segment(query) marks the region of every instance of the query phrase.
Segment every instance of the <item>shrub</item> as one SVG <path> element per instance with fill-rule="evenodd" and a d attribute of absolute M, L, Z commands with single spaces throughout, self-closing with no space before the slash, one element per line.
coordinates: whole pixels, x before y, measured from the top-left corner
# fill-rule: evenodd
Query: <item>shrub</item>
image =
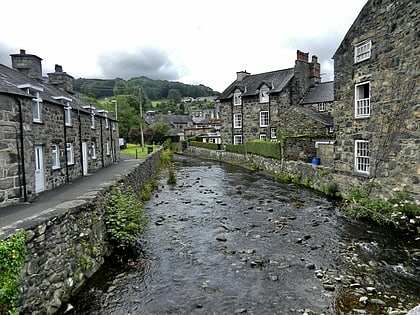
<path fill-rule="evenodd" d="M 0 314 L 17 314 L 16 307 L 16 302 L 19 296 L 18 287 L 20 274 L 22 270 L 26 255 L 25 230 L 11 236 L 7 240 L 1 241 L 0 239 Z"/>
<path fill-rule="evenodd" d="M 245 145 L 240 145 L 226 144 L 225 147 L 225 151 L 235 153 L 241 154 L 245 154 L 246 152 L 246 150 Z"/>
<path fill-rule="evenodd" d="M 270 158 L 281 159 L 281 146 L 280 142 L 274 142 L 259 140 L 254 140 L 256 141 L 251 141 L 246 143 L 246 152 L 255 154 Z"/>
<path fill-rule="evenodd" d="M 144 206 L 131 187 L 114 186 L 111 191 L 111 194 L 106 208 L 105 221 L 106 227 L 109 234 L 111 243 L 119 249 L 128 249 L 137 245 L 139 236 L 143 233 L 150 219 L 147 215 L 144 214 Z"/>

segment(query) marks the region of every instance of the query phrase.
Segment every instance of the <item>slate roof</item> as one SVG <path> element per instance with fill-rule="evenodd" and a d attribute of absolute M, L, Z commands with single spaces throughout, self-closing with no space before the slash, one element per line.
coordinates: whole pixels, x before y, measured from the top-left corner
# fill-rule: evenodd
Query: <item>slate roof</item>
<path fill-rule="evenodd" d="M 305 115 L 313 119 L 326 126 L 333 126 L 333 117 L 330 115 L 316 111 L 312 110 L 312 109 L 301 106 L 299 106 L 295 107 Z"/>
<path fill-rule="evenodd" d="M 63 105 L 57 97 L 64 97 L 72 100 L 71 107 L 87 113 L 91 112 L 82 107 L 91 105 L 89 103 L 85 102 L 71 94 L 43 81 L 36 80 L 18 71 L 1 64 L 0 65 L 0 93 L 4 93 L 32 98 L 32 96 L 26 93 L 26 91 L 18 86 L 27 84 L 42 89 L 39 93 L 41 99 L 45 102 L 51 103 L 59 105 Z M 96 112 L 97 116 L 102 116 L 100 112 Z"/>
<path fill-rule="evenodd" d="M 325 102 L 333 102 L 334 100 L 334 83 L 335 82 L 331 81 L 330 82 L 326 82 L 317 84 L 316 86 L 309 90 L 309 91 L 303 98 L 300 103 L 302 105 L 307 104 L 311 104 Z"/>
<path fill-rule="evenodd" d="M 285 69 L 252 75 L 248 75 L 240 81 L 236 80 L 225 89 L 218 98 L 218 100 L 224 100 L 229 99 L 233 97 L 233 92 L 238 88 L 243 92 L 242 97 L 258 95 L 259 89 L 264 82 L 270 88 L 269 93 L 274 93 L 281 92 L 294 76 L 294 68 L 288 68 L 290 69 Z"/>

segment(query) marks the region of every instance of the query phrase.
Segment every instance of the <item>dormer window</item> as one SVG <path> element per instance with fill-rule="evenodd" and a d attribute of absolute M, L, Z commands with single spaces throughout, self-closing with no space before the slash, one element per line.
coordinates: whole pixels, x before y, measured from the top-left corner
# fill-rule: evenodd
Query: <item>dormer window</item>
<path fill-rule="evenodd" d="M 72 126 L 71 113 L 72 109 L 71 105 L 72 99 L 64 96 L 54 96 L 53 98 L 60 101 L 63 106 L 64 104 L 64 115 L 65 125 L 68 126 Z"/>
<path fill-rule="evenodd" d="M 365 41 L 360 43 L 355 46 L 354 61 L 356 63 L 369 59 L 371 57 L 371 53 L 372 43 L 370 39 L 369 41 Z"/>
<path fill-rule="evenodd" d="M 269 102 L 269 88 L 265 85 L 264 85 L 260 88 L 259 95 L 259 99 L 260 103 L 265 103 Z"/>
<path fill-rule="evenodd" d="M 39 93 L 43 91 L 42 87 L 30 84 L 24 84 L 16 86 L 18 87 L 18 88 L 26 90 L 27 93 L 32 96 L 32 112 L 33 122 L 42 122 L 42 118 L 41 113 L 42 115 L 42 110 L 41 106 L 42 100 Z"/>
<path fill-rule="evenodd" d="M 237 89 L 237 91 L 236 89 L 233 95 L 233 104 L 236 105 L 242 105 L 241 92 L 241 91 Z"/>

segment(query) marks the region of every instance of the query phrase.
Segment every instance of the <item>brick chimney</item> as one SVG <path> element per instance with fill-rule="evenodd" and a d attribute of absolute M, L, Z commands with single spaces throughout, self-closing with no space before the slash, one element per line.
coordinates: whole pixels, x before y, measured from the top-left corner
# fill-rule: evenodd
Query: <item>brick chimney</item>
<path fill-rule="evenodd" d="M 310 63 L 310 67 L 311 77 L 314 81 L 314 83 L 319 83 L 321 82 L 320 71 L 320 64 L 318 61 L 318 57 L 315 55 L 313 55 L 312 58 L 312 62 Z"/>
<path fill-rule="evenodd" d="M 11 54 L 12 68 L 32 78 L 37 80 L 42 81 L 42 67 L 41 63 L 42 59 L 35 55 L 27 54 L 24 49 L 20 49 L 19 54 Z"/>
<path fill-rule="evenodd" d="M 69 75 L 65 72 L 63 72 L 63 69 L 61 65 L 56 64 L 55 67 L 55 72 L 47 74 L 49 78 L 49 83 L 60 89 L 69 93 L 72 94 L 74 93 L 73 85 L 74 79 L 73 77 Z"/>
<path fill-rule="evenodd" d="M 308 62 L 309 53 L 305 53 L 299 50 L 297 50 L 297 58 L 296 60 L 307 62 Z"/>
<path fill-rule="evenodd" d="M 237 72 L 237 81 L 241 81 L 247 76 L 251 74 L 249 73 L 245 70 L 246 71 L 241 71 Z"/>

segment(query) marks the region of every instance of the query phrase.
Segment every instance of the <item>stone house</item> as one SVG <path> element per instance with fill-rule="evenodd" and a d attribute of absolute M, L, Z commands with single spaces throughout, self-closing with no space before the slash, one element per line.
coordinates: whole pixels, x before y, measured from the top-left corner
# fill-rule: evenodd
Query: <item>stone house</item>
<path fill-rule="evenodd" d="M 0 207 L 21 201 L 29 201 L 42 191 L 52 189 L 115 162 L 119 159 L 118 140 L 118 126 L 117 121 L 107 116 L 106 112 L 97 110 L 89 104 L 76 97 L 73 92 L 73 78 L 56 65 L 54 73 L 48 73 L 48 79 L 42 77 L 41 58 L 21 50 L 19 54 L 12 54 L 12 68 L 0 64 Z"/>
<path fill-rule="evenodd" d="M 334 89 L 335 99 L 333 115 L 336 134 L 334 169 L 339 173 L 357 178 L 362 183 L 374 180 L 389 191 L 406 187 L 416 194 L 420 193 L 420 126 L 419 83 L 420 65 L 419 58 L 420 54 L 419 35 L 420 16 L 419 12 L 420 4 L 416 1 L 407 0 L 395 1 L 391 0 L 371 1 L 366 3 L 334 54 L 334 68 L 335 78 Z"/>
<path fill-rule="evenodd" d="M 237 72 L 237 79 L 224 90 L 218 98 L 220 102 L 220 112 L 222 144 L 242 144 L 254 140 L 265 140 L 276 141 L 281 126 L 279 117 L 292 106 L 300 104 L 298 103 L 310 89 L 320 82 L 320 66 L 316 56 L 312 56 L 312 62 L 308 61 L 308 53 L 304 53 L 298 50 L 294 68 L 286 69 L 252 75 L 245 71 Z"/>

